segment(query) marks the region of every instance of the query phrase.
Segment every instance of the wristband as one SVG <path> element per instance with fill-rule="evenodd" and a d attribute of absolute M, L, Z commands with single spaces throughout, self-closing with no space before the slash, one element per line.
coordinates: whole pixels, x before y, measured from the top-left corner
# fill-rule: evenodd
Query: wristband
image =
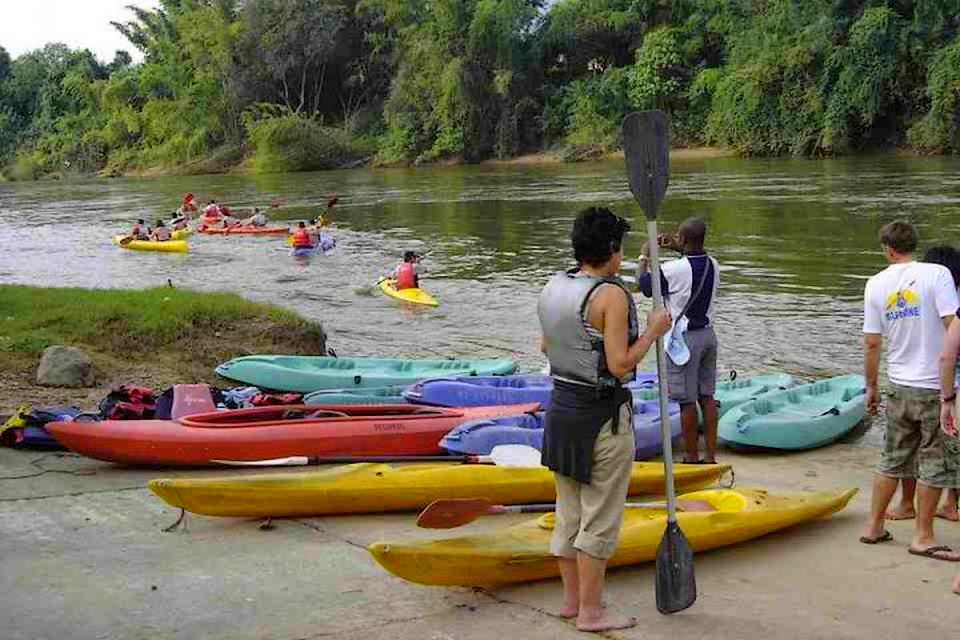
<path fill-rule="evenodd" d="M 956 400 L 957 396 L 956 392 L 951 395 L 947 397 L 942 397 L 942 403 L 947 404 L 954 402 Z"/>

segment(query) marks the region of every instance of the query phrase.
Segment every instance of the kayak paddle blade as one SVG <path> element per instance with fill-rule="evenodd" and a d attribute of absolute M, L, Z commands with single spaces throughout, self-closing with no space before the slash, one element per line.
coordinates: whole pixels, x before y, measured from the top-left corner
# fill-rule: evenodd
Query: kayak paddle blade
<path fill-rule="evenodd" d="M 665 112 L 657 110 L 631 113 L 623 121 L 622 132 L 628 182 L 632 193 L 648 219 L 652 220 L 656 219 L 657 212 L 667 190 L 669 179 L 669 136 L 670 120 Z"/>
<path fill-rule="evenodd" d="M 504 467 L 535 468 L 541 467 L 541 452 L 535 448 L 527 445 L 511 444 L 494 446 L 489 456 L 495 465 Z"/>
<path fill-rule="evenodd" d="M 668 521 L 665 532 L 657 551 L 656 560 L 656 603 L 658 611 L 663 614 L 670 614 L 681 611 L 693 605 L 697 598 L 693 558 L 693 552 L 677 522 Z"/>
<path fill-rule="evenodd" d="M 417 527 L 433 529 L 448 529 L 463 526 L 490 512 L 493 506 L 489 501 L 482 499 L 442 499 L 431 502 L 418 516 L 416 521 Z"/>

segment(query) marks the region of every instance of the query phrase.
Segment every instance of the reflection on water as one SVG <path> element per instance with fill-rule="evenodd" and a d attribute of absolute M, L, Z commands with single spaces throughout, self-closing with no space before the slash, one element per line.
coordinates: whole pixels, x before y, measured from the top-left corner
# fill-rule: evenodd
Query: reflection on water
<path fill-rule="evenodd" d="M 289 307 L 326 324 L 333 345 L 341 355 L 515 357 L 528 371 L 544 364 L 537 348 L 536 296 L 546 277 L 569 263 L 568 234 L 576 210 L 590 204 L 609 205 L 635 221 L 626 254 L 635 257 L 641 246 L 645 221 L 627 191 L 622 161 L 578 165 L 451 167 L 409 170 L 369 170 L 248 177 L 225 176 L 0 185 L 0 277 L 3 281 L 58 286 L 140 287 L 167 283 L 207 290 L 226 290 Z M 865 278 L 884 267 L 875 236 L 881 223 L 906 215 L 919 226 L 924 244 L 955 240 L 960 226 L 960 161 L 951 158 L 923 159 L 893 157 L 823 161 L 719 159 L 675 164 L 660 222 L 670 228 L 689 215 L 703 216 L 709 224 L 708 247 L 723 264 L 717 323 L 721 370 L 737 369 L 741 374 L 775 369 L 809 377 L 861 371 L 861 296 Z M 271 216 L 293 220 L 316 213 L 330 191 L 339 193 L 335 252 L 304 261 L 291 259 L 281 238 L 193 237 L 188 255 L 129 252 L 111 246 L 109 239 L 141 215 L 155 220 L 174 208 L 185 191 L 242 208 L 283 203 Z M 379 294 L 373 284 L 393 267 L 406 248 L 429 253 L 424 287 L 442 302 L 438 309 L 408 308 Z"/>

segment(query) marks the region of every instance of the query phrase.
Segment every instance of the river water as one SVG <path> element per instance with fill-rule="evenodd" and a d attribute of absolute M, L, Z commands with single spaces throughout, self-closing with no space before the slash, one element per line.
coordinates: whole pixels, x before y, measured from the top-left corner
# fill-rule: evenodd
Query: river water
<path fill-rule="evenodd" d="M 636 256 L 643 240 L 644 218 L 628 192 L 622 160 L 576 165 L 501 165 L 370 170 L 260 176 L 216 176 L 2 184 L 0 192 L 0 281 L 48 286 L 139 287 L 166 284 L 239 293 L 251 299 L 279 304 L 325 324 L 332 345 L 340 355 L 513 357 L 528 371 L 545 364 L 537 349 L 536 298 L 548 275 L 570 264 L 568 233 L 573 216 L 585 205 L 606 204 L 635 223 L 627 243 L 627 256 Z M 923 246 L 957 239 L 960 228 L 960 159 L 876 157 L 825 161 L 720 159 L 675 161 L 660 223 L 670 229 L 690 215 L 702 216 L 708 224 L 708 248 L 723 266 L 716 324 L 721 345 L 719 369 L 747 373 L 780 370 L 810 378 L 861 371 L 862 291 L 865 279 L 885 266 L 876 237 L 881 224 L 903 215 L 919 225 Z M 335 214 L 337 250 L 309 260 L 293 259 L 280 238 L 194 236 L 187 255 L 128 252 L 111 245 L 110 236 L 125 232 L 139 215 L 153 220 L 173 210 L 186 191 L 241 208 L 279 203 L 271 218 L 294 220 L 316 214 L 329 192 L 337 192 L 341 203 Z M 395 265 L 405 249 L 430 252 L 422 285 L 442 302 L 439 308 L 409 308 L 382 295 L 372 284 Z"/>

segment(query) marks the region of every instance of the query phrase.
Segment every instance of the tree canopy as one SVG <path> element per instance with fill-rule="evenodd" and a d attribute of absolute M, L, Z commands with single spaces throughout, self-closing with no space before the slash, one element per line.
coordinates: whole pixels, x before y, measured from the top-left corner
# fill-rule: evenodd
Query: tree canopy
<path fill-rule="evenodd" d="M 632 109 L 661 108 L 671 113 L 676 144 L 726 146 L 743 154 L 819 156 L 903 146 L 925 154 L 960 151 L 960 0 L 388 0 L 161 0 L 156 10 L 129 7 L 129 19 L 113 24 L 144 57 L 136 65 L 127 51 L 118 51 L 112 61 L 99 61 L 89 52 L 54 43 L 12 59 L 0 46 L 0 162 L 14 178 L 66 171 L 115 173 L 156 166 L 199 172 L 247 160 L 257 172 L 325 168 L 370 158 L 383 163 L 417 163 L 449 158 L 470 162 L 556 147 L 573 160 L 617 149 L 620 120 Z"/>

